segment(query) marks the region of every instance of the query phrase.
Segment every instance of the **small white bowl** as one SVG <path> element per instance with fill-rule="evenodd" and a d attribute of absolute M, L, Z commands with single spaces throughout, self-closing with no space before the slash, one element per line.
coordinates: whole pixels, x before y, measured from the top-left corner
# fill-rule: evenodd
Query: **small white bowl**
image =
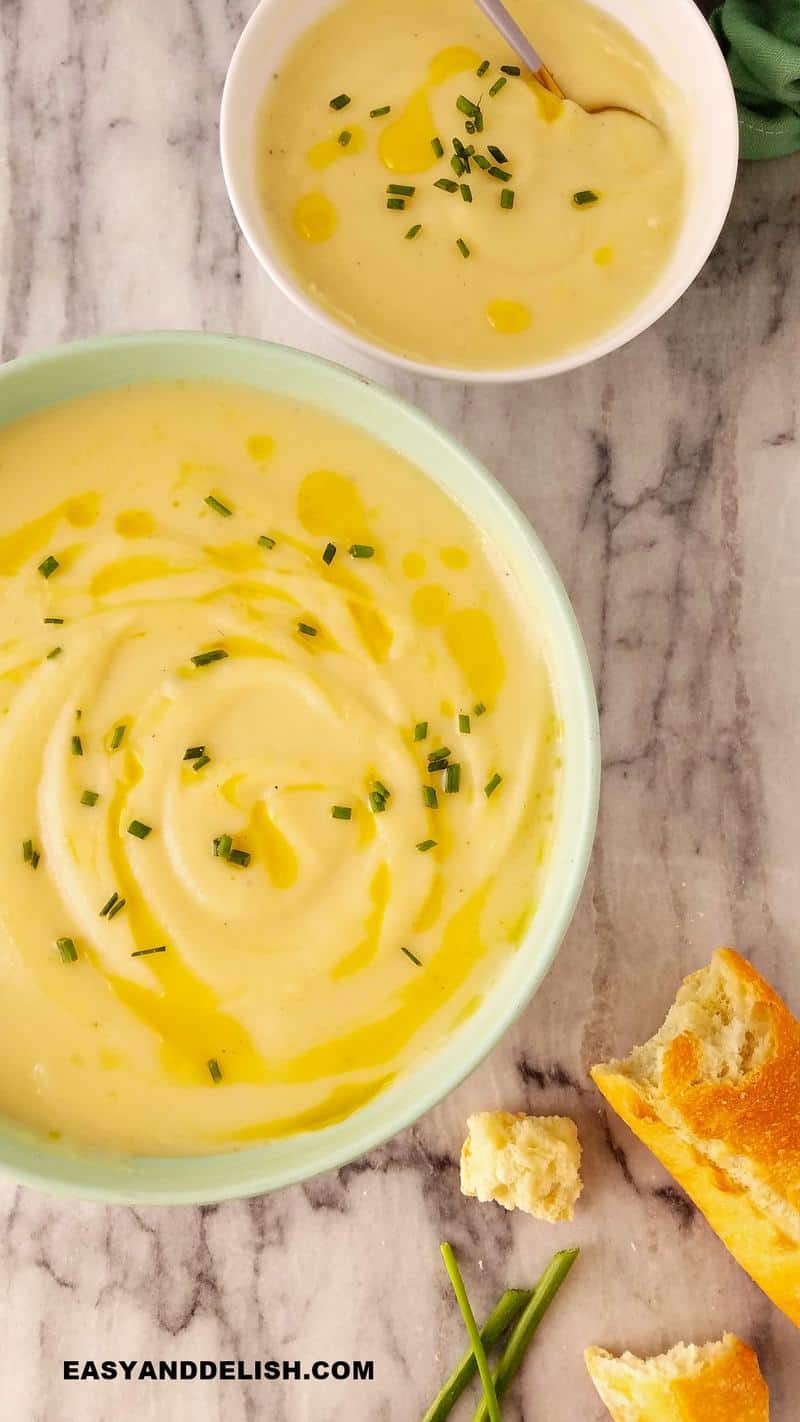
<path fill-rule="evenodd" d="M 618 348 L 652 325 L 678 300 L 694 280 L 714 246 L 730 206 L 738 161 L 738 125 L 734 93 L 721 50 L 693 0 L 665 0 L 644 5 L 641 0 L 593 0 L 596 5 L 626 27 L 651 54 L 684 98 L 688 119 L 688 190 L 683 224 L 673 254 L 658 282 L 629 314 L 605 334 L 559 357 L 523 365 L 474 369 L 431 364 L 407 358 L 357 334 L 311 298 L 285 261 L 272 233 L 257 190 L 255 155 L 256 117 L 271 74 L 300 36 L 337 2 L 333 0 L 262 0 L 240 37 L 229 68 L 221 108 L 221 159 L 232 207 L 250 248 L 266 272 L 290 299 L 334 334 L 366 354 L 411 372 L 467 382 L 507 382 L 542 378 L 579 367 Z"/>

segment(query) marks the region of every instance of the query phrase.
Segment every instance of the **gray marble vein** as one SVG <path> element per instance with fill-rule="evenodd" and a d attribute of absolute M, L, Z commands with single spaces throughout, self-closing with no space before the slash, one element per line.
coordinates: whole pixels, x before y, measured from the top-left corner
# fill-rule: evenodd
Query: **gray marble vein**
<path fill-rule="evenodd" d="M 744 1275 L 656 1162 L 604 1108 L 586 1077 L 591 1062 L 643 1038 L 659 1022 L 679 979 L 725 940 L 747 952 L 800 1009 L 800 965 L 797 954 L 800 730 L 798 641 L 800 508 L 796 375 L 800 350 L 800 158 L 744 168 L 723 238 L 694 287 L 657 328 L 605 361 L 547 384 L 473 390 L 398 375 L 351 353 L 291 307 L 262 274 L 241 240 L 226 200 L 217 154 L 217 110 L 227 62 L 252 4 L 220 0 L 0 0 L 0 352 L 4 359 L 76 336 L 129 329 L 197 327 L 268 337 L 342 360 L 400 391 L 453 431 L 493 469 L 535 523 L 568 583 L 589 647 L 602 710 L 605 774 L 597 845 L 583 898 L 561 954 L 534 1002 L 477 1073 L 410 1131 L 341 1171 L 271 1197 L 201 1209 L 102 1209 L 0 1184 L 0 1414 L 16 1422 L 159 1422 L 191 1416 L 197 1422 L 414 1421 L 463 1341 L 436 1248 L 445 1236 L 459 1249 L 477 1308 L 487 1309 L 504 1286 L 533 1279 L 553 1248 L 577 1240 L 585 1251 L 506 1405 L 507 1422 L 600 1422 L 604 1415 L 584 1372 L 580 1350 L 591 1341 L 648 1351 L 734 1329 L 757 1344 L 772 1391 L 772 1422 L 794 1422 L 800 1385 L 799 1335 Z M 467 1112 L 495 1105 L 575 1115 L 584 1141 L 586 1189 L 574 1226 L 546 1226 L 459 1198 L 456 1166 Z M 374 1358 L 374 1382 L 63 1382 L 62 1358 Z"/>

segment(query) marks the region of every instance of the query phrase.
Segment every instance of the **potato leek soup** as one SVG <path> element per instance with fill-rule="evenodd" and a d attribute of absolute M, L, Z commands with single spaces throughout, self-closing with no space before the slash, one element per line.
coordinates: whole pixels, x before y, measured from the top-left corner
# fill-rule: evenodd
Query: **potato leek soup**
<path fill-rule="evenodd" d="M 475 1008 L 532 921 L 557 813 L 560 727 L 546 662 L 544 634 L 498 550 L 430 479 L 375 439 L 328 414 L 244 386 L 192 382 L 132 386 L 55 405 L 0 429 L 0 819 L 0 962 L 4 982 L 0 1111 L 56 1138 L 148 1154 L 218 1151 L 339 1121 L 438 1045 Z"/>
<path fill-rule="evenodd" d="M 399 11 L 395 0 L 342 0 L 301 38 L 268 85 L 257 130 L 257 177 L 267 221 L 288 266 L 307 293 L 358 334 L 404 356 L 435 364 L 476 368 L 509 366 L 557 356 L 606 332 L 632 310 L 655 284 L 671 253 L 681 221 L 684 183 L 680 98 L 632 36 L 599 10 L 578 0 L 519 0 L 513 11 L 538 44 L 567 94 L 603 112 L 589 113 L 572 100 L 561 102 L 525 73 L 471 0 L 408 0 Z"/>

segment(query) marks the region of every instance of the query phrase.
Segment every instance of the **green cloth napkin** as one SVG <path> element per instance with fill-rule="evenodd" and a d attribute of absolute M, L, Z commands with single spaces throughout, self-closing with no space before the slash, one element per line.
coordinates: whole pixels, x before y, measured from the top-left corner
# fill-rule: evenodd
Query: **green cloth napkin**
<path fill-rule="evenodd" d="M 726 54 L 728 67 L 737 96 L 742 158 L 754 159 L 778 157 L 800 149 L 800 0 L 726 0 L 710 17 L 712 26 Z"/>

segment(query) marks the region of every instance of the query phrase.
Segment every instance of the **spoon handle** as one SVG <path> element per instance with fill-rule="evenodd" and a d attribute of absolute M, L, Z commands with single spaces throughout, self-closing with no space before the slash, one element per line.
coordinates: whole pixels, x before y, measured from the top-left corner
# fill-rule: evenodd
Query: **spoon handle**
<path fill-rule="evenodd" d="M 501 0 L 475 0 L 478 6 L 492 23 L 528 69 L 534 74 L 545 67 L 541 58 L 524 33 L 520 28 Z"/>

